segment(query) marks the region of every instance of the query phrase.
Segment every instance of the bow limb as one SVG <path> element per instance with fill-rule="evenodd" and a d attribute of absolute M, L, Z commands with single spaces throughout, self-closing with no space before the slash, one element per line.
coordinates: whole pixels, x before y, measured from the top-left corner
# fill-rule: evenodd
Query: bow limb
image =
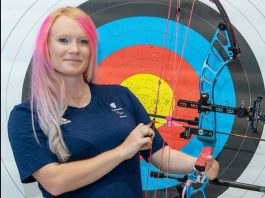
<path fill-rule="evenodd" d="M 229 52 L 230 50 L 232 54 L 233 52 L 233 59 L 235 59 L 241 52 L 236 40 L 236 38 L 232 25 L 228 16 L 223 6 L 219 0 L 209 0 L 214 3 L 218 9 L 223 20 L 225 24 L 227 31 L 229 42 L 231 46 L 230 45 Z"/>

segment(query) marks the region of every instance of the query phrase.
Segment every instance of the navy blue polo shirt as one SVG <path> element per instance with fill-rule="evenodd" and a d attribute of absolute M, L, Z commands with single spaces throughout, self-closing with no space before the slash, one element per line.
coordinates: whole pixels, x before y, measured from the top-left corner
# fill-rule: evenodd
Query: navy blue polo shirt
<path fill-rule="evenodd" d="M 63 133 L 63 137 L 71 155 L 69 161 L 81 160 L 91 158 L 120 145 L 134 128 L 140 123 L 149 123 L 150 119 L 145 110 L 137 98 L 126 88 L 119 85 L 100 85 L 89 83 L 92 97 L 90 103 L 86 106 L 82 108 L 78 108 L 69 106 L 61 121 L 61 128 Z M 37 121 L 34 122 L 39 144 L 34 136 L 31 121 L 30 102 L 27 101 L 14 107 L 10 115 L 8 125 L 8 130 L 9 138 L 22 183 L 28 183 L 36 181 L 32 176 L 33 173 L 43 166 L 53 162 L 58 162 L 57 157 L 49 150 L 46 137 L 40 128 Z M 146 161 L 151 153 L 147 150 L 136 154 L 133 158 L 124 161 L 103 177 L 93 183 L 71 192 L 64 193 L 58 197 L 87 198 L 91 197 L 95 198 L 117 198 L 121 197 L 132 198 L 138 198 L 142 197 L 142 189 L 139 157 L 140 153 Z M 153 143 L 152 153 L 155 152 L 163 147 L 163 141 L 157 130 Z M 44 197 L 55 197 L 51 195 L 39 184 Z"/>

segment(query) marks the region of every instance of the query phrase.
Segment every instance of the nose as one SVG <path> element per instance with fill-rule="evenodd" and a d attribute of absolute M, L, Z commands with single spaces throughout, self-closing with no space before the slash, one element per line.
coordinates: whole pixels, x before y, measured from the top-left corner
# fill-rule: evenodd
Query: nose
<path fill-rule="evenodd" d="M 78 53 L 79 51 L 79 47 L 77 42 L 75 41 L 73 41 L 69 47 L 69 48 L 68 52 L 71 53 Z"/>

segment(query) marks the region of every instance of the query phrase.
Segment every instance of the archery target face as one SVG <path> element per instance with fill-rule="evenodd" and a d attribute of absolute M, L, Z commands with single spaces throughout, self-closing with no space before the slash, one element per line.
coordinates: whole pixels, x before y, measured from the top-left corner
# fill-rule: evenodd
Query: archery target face
<path fill-rule="evenodd" d="M 194 14 L 183 55 L 182 51 L 186 31 L 188 14 L 191 7 L 191 1 L 182 1 L 181 22 L 177 28 L 173 18 L 169 22 L 168 38 L 164 49 L 166 18 L 168 5 L 167 1 L 158 3 L 150 1 L 142 2 L 134 1 L 118 2 L 104 1 L 99 4 L 94 0 L 86 2 L 80 1 L 72 4 L 81 7 L 84 11 L 88 12 L 96 23 L 99 35 L 99 49 L 98 66 L 96 82 L 109 84 L 114 83 L 126 86 L 136 95 L 150 113 L 153 113 L 158 78 L 162 77 L 160 104 L 158 108 L 158 112 L 165 115 L 170 113 L 170 109 L 174 109 L 173 115 L 177 117 L 183 117 L 190 120 L 199 114 L 194 110 L 176 108 L 176 100 L 172 100 L 172 94 L 181 99 L 198 100 L 199 96 L 198 78 L 202 64 L 207 53 L 211 38 L 220 20 L 219 16 L 215 11 L 204 4 L 196 2 Z M 258 62 L 252 51 L 240 33 L 236 32 L 242 53 L 241 58 L 223 72 L 217 85 L 218 93 L 216 103 L 234 106 L 251 104 L 257 95 L 264 95 L 264 85 Z M 237 179 L 248 166 L 258 146 L 257 142 L 251 141 L 249 142 L 223 136 L 219 136 L 214 155 L 218 157 L 221 165 L 221 176 L 231 180 Z M 35 39 L 36 28 L 28 30 L 24 38 L 21 36 L 20 47 L 16 48 L 14 56 L 9 59 L 12 66 L 7 71 L 8 76 L 5 80 L 6 120 L 13 105 L 17 104 L 22 92 L 23 99 L 27 98 L 28 75 L 25 79 L 25 66 L 21 70 L 21 65 L 29 65 L 30 53 L 25 54 L 23 51 L 29 52 L 27 41 Z M 170 145 L 196 157 L 202 145 L 194 137 L 189 141 L 177 138 L 183 129 L 179 127 L 168 127 L 161 124 L 157 126 L 161 134 Z M 242 133 L 252 135 L 246 122 L 227 115 L 219 115 L 218 122 L 223 124 L 217 126 L 220 131 Z M 9 181 L 16 185 L 17 193 L 22 195 L 27 192 L 27 187 L 22 188 L 16 173 L 16 169 L 9 146 L 9 151 L 2 158 L 2 164 L 9 175 L 4 176 L 15 181 Z M 175 181 L 158 180 L 149 178 L 147 190 L 162 189 L 157 192 L 163 195 L 164 189 L 176 185 Z M 143 189 L 146 190 L 147 165 L 143 160 L 141 163 Z M 2 48 L 2 55 L 16 43 L 11 43 L 14 33 L 11 33 Z M 221 194 L 226 188 L 210 188 L 209 193 Z M 178 32 L 177 45 L 175 47 L 175 36 L 176 28 Z M 59 6 L 64 3 L 59 1 L 50 7 Z M 17 93 L 11 93 L 12 87 L 16 87 Z M 260 137 L 262 130 L 261 125 L 257 136 Z M 180 69 L 176 69 L 180 61 L 182 62 Z M 35 21 L 31 18 L 31 23 L 34 27 Z M 255 76 L 250 75 L 255 72 Z M 156 169 L 151 166 L 151 170 Z M 171 195 L 175 193 L 170 191 Z"/>
<path fill-rule="evenodd" d="M 173 110 L 173 116 L 182 118 L 193 119 L 198 116 L 197 110 L 184 109 L 175 107 L 176 101 L 181 98 L 192 100 L 198 100 L 199 96 L 199 81 L 198 76 L 210 43 L 203 37 L 193 30 L 189 30 L 185 47 L 184 43 L 187 27 L 178 23 L 178 27 L 174 21 L 170 21 L 168 25 L 168 39 L 164 42 L 165 26 L 168 20 L 155 17 L 138 16 L 136 17 L 129 17 L 106 23 L 98 28 L 99 36 L 99 64 L 96 77 L 96 83 L 115 84 L 120 84 L 129 87 L 132 92 L 138 97 L 149 113 L 153 113 L 156 105 L 156 101 L 159 77 L 161 76 L 161 84 L 159 90 L 159 102 L 157 108 L 157 115 L 169 115 Z M 165 124 L 159 124 L 156 126 L 162 136 L 172 148 L 179 149 L 196 157 L 202 146 L 196 139 L 189 143 L 186 140 L 179 138 L 179 133 L 183 131 L 183 127 L 169 127 Z M 227 69 L 223 73 L 217 86 L 220 89 L 215 92 L 222 94 L 224 89 L 227 93 L 225 97 L 216 96 L 219 104 L 229 101 L 228 105 L 235 106 L 235 95 L 232 80 Z M 220 126 L 217 130 L 227 132 L 231 131 L 233 120 L 233 116 L 225 115 L 220 115 L 217 120 L 226 124 Z M 157 179 L 151 178 L 148 181 L 148 190 L 152 190 L 156 188 L 165 188 L 166 186 L 175 185 L 176 181 L 165 184 L 163 181 L 156 185 Z M 226 136 L 219 136 L 214 155 L 216 156 L 221 150 L 228 137 Z M 143 180 L 143 188 L 145 185 L 148 165 L 145 161 L 141 161 Z M 174 30 L 178 30 L 177 35 L 177 42 Z M 196 40 L 196 45 L 192 46 L 194 40 Z M 166 49 L 162 46 L 166 41 Z M 173 93 L 175 97 L 172 101 Z M 228 116 L 232 119 L 227 119 Z M 161 122 L 165 120 L 160 119 Z"/>

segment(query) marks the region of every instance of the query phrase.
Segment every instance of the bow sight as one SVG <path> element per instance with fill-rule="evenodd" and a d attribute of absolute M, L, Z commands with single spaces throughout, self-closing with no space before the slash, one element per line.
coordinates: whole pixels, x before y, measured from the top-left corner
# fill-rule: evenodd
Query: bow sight
<path fill-rule="evenodd" d="M 202 93 L 200 96 L 200 100 L 198 101 L 194 101 L 186 100 L 182 99 L 178 100 L 177 105 L 181 107 L 196 109 L 198 109 L 198 112 L 201 113 L 215 112 L 235 115 L 239 118 L 245 118 L 245 116 L 250 123 L 251 123 L 251 127 L 254 133 L 257 133 L 258 124 L 261 123 L 265 123 L 265 114 L 260 113 L 261 106 L 261 102 L 263 98 L 262 96 L 258 96 L 256 100 L 254 101 L 252 106 L 246 107 L 243 106 L 239 107 L 234 107 L 212 104 L 209 101 L 209 95 L 206 93 Z M 182 138 L 189 139 L 191 134 L 194 134 L 202 136 L 211 136 L 211 131 L 209 130 L 198 129 L 189 127 L 185 127 L 184 126 L 185 130 L 181 135 Z"/>

